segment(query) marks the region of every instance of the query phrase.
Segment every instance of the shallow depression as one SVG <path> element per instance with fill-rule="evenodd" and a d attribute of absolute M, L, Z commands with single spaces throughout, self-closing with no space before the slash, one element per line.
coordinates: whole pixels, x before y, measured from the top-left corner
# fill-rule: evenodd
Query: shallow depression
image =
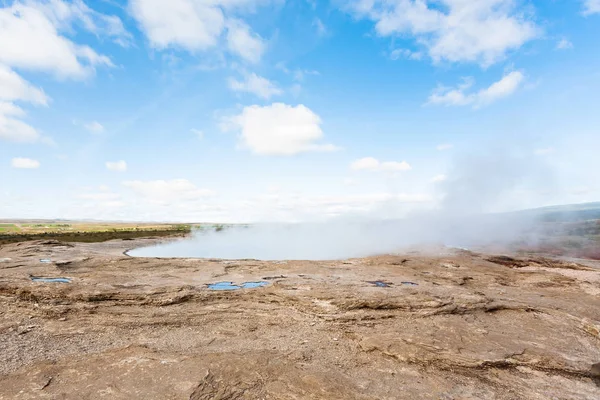
<path fill-rule="evenodd" d="M 52 283 L 71 283 L 71 279 L 69 278 L 58 277 L 58 278 L 37 277 L 31 277 L 32 282 Z"/>
<path fill-rule="evenodd" d="M 232 282 L 219 282 L 207 285 L 210 290 L 224 291 L 236 290 L 245 289 L 250 289 L 262 287 L 268 285 L 268 282 L 264 281 L 258 281 L 254 282 L 247 282 L 240 284 L 242 285 L 237 285 Z"/>
<path fill-rule="evenodd" d="M 378 225 L 358 224 L 343 224 L 336 223 L 316 224 L 272 224 L 230 227 L 217 231 L 209 229 L 196 231 L 186 239 L 130 250 L 127 254 L 134 257 L 236 259 L 277 260 L 337 260 L 363 257 L 399 251 L 401 242 L 395 235 L 379 235 Z"/>

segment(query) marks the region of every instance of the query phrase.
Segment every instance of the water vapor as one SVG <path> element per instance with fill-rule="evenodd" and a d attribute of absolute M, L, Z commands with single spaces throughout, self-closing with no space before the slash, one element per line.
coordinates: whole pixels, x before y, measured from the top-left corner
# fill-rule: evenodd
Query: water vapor
<path fill-rule="evenodd" d="M 310 260 L 343 259 L 398 252 L 410 246 L 425 245 L 442 245 L 465 248 L 507 244 L 518 240 L 529 242 L 536 241 L 539 233 L 535 228 L 535 216 L 524 213 L 498 213 L 497 210 L 515 208 L 544 191 L 552 190 L 552 171 L 526 152 L 511 152 L 504 149 L 495 149 L 484 153 L 465 156 L 455 163 L 446 182 L 440 186 L 439 205 L 433 210 L 414 212 L 402 219 L 382 219 L 377 212 L 333 218 L 318 222 L 289 224 L 275 223 L 258 223 L 248 226 L 231 227 L 218 231 L 212 229 L 195 232 L 190 240 L 175 242 L 152 248 L 141 248 L 130 253 L 135 256 L 190 257 L 235 259 L 290 260 Z"/>

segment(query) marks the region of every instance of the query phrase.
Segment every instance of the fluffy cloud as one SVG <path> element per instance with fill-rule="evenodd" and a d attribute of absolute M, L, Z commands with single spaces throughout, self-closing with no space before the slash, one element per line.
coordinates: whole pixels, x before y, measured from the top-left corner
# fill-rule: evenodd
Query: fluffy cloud
<path fill-rule="evenodd" d="M 568 40 L 564 38 L 557 43 L 556 48 L 558 50 L 565 50 L 573 48 L 573 43 Z"/>
<path fill-rule="evenodd" d="M 446 175 L 442 174 L 436 176 L 431 179 L 431 182 L 436 183 L 438 183 L 446 181 L 447 178 Z"/>
<path fill-rule="evenodd" d="M 508 51 L 517 49 L 540 34 L 539 30 L 534 22 L 527 18 L 523 10 L 516 10 L 516 0 L 484 0 L 476 1 L 454 0 L 355 0 L 350 2 L 350 6 L 354 13 L 374 21 L 376 31 L 380 36 L 412 35 L 418 44 L 423 45 L 432 59 L 436 62 L 444 60 L 455 62 L 476 62 L 486 66 L 503 59 Z"/>
<path fill-rule="evenodd" d="M 364 170 L 378 172 L 392 172 L 407 171 L 413 169 L 406 161 L 398 162 L 393 161 L 387 162 L 382 162 L 372 157 L 367 157 L 355 161 L 351 164 L 350 168 L 354 170 Z"/>
<path fill-rule="evenodd" d="M 27 158 L 14 158 L 11 160 L 11 164 L 12 168 L 21 169 L 36 169 L 40 167 L 40 165 L 39 161 Z"/>
<path fill-rule="evenodd" d="M 123 182 L 123 185 L 131 189 L 138 195 L 150 202 L 160 204 L 166 204 L 174 202 L 183 201 L 197 200 L 216 195 L 213 190 L 199 188 L 191 182 L 185 179 L 176 179 L 168 181 L 164 180 L 144 181 L 129 181 Z"/>
<path fill-rule="evenodd" d="M 11 7 L 0 8 L 0 62 L 12 67 L 42 71 L 52 73 L 62 78 L 83 78 L 93 73 L 95 66 L 100 65 L 113 66 L 109 58 L 96 52 L 88 46 L 78 45 L 66 37 L 61 35 L 58 31 L 70 29 L 70 21 L 84 17 L 68 12 L 70 6 L 65 2 L 56 0 L 48 3 L 37 2 L 15 3 Z M 90 25 L 83 24 L 85 28 L 90 28 Z"/>
<path fill-rule="evenodd" d="M 25 115 L 25 111 L 12 102 L 17 101 L 26 102 L 46 106 L 50 100 L 42 90 L 34 87 L 9 68 L 0 64 L 0 139 L 7 141 L 29 143 L 38 141 L 41 137 L 37 130 L 21 120 Z"/>
<path fill-rule="evenodd" d="M 0 65 L 0 100 L 7 101 L 14 101 L 18 100 L 28 102 L 39 105 L 47 105 L 49 100 L 45 93 L 41 89 L 34 87 L 5 65 Z"/>
<path fill-rule="evenodd" d="M 228 48 L 232 53 L 237 55 L 249 62 L 256 63 L 260 60 L 266 48 L 266 46 L 261 37 L 251 31 L 249 27 L 244 22 L 237 20 L 229 22 L 228 26 L 227 41 Z"/>
<path fill-rule="evenodd" d="M 100 122 L 96 121 L 91 121 L 93 122 L 87 122 L 89 123 L 83 125 L 83 127 L 92 133 L 100 133 L 104 132 L 104 127 Z"/>
<path fill-rule="evenodd" d="M 333 151 L 338 149 L 334 145 L 318 143 L 323 139 L 323 133 L 320 127 L 321 123 L 320 117 L 304 105 L 293 106 L 280 103 L 275 103 L 269 106 L 261 106 L 255 105 L 244 108 L 241 114 L 230 118 L 227 125 L 240 131 L 240 140 L 242 145 L 256 154 L 263 155 L 293 155 L 304 152 L 319 151 Z"/>
<path fill-rule="evenodd" d="M 129 38 L 129 34 L 125 31 L 121 22 L 117 17 L 104 15 L 90 9 L 80 0 L 69 2 L 60 0 L 38 1 L 31 0 L 22 2 L 15 2 L 8 6 L 0 8 L 0 139 L 17 142 L 30 143 L 43 139 L 36 129 L 21 120 L 26 112 L 13 102 L 25 102 L 44 106 L 48 105 L 49 99 L 41 89 L 34 87 L 19 76 L 13 69 L 25 69 L 46 72 L 62 78 L 82 79 L 92 74 L 98 65 L 113 66 L 111 60 L 106 56 L 97 53 L 88 46 L 78 45 L 60 33 L 64 31 L 73 36 L 75 24 L 96 35 L 106 35 L 123 42 Z"/>
<path fill-rule="evenodd" d="M 97 121 L 94 121 L 84 124 L 84 128 L 90 132 L 93 133 L 98 134 L 104 132 L 104 126 L 98 122 Z"/>
<path fill-rule="evenodd" d="M 190 51 L 203 50 L 216 45 L 225 25 L 225 18 L 221 9 L 212 1 L 180 0 L 130 0 L 130 7 L 131 13 L 138 22 L 142 30 L 146 35 L 153 46 L 162 49 L 169 47 L 179 47 Z"/>
<path fill-rule="evenodd" d="M 223 33 L 227 31 L 227 46 L 230 52 L 252 63 L 259 61 L 265 49 L 264 41 L 247 26 L 243 21 L 233 18 L 229 18 L 227 14 L 232 13 L 237 9 L 252 7 L 258 5 L 259 1 L 242 0 L 175 0 L 168 1 L 160 0 L 130 0 L 130 7 L 131 13 L 138 22 L 141 29 L 154 47 L 161 49 L 172 47 L 181 48 L 192 52 L 212 48 L 217 46 Z"/>
<path fill-rule="evenodd" d="M 124 47 L 129 46 L 132 39 L 132 35 L 126 31 L 122 22 L 117 16 L 103 14 L 91 9 L 81 0 L 74 0 L 69 2 L 61 0 L 52 0 L 41 2 L 37 0 L 30 0 L 25 3 L 33 6 L 43 12 L 53 23 L 56 26 L 62 30 L 70 30 L 75 23 L 80 24 L 86 30 L 98 36 L 104 36 L 112 38 L 114 42 Z"/>
<path fill-rule="evenodd" d="M 269 99 L 273 96 L 282 94 L 283 92 L 277 85 L 267 79 L 257 75 L 254 73 L 246 74 L 244 81 L 239 81 L 233 78 L 229 78 L 229 86 L 233 91 L 240 92 L 248 92 L 265 99 Z"/>
<path fill-rule="evenodd" d="M 468 90 L 473 86 L 474 82 L 472 78 L 466 78 L 462 84 L 455 88 L 440 87 L 428 98 L 428 104 L 452 106 L 463 106 L 470 105 L 476 108 L 488 105 L 517 91 L 524 81 L 525 77 L 523 73 L 519 71 L 514 71 L 507 74 L 500 80 L 494 83 L 488 87 L 477 92 L 467 93 Z"/>
<path fill-rule="evenodd" d="M 419 52 L 417 52 L 407 49 L 394 49 L 394 50 L 390 52 L 390 59 L 395 60 L 397 60 L 401 58 L 406 58 L 410 60 L 421 60 L 423 57 L 423 53 Z"/>
<path fill-rule="evenodd" d="M 115 218 L 115 213 L 119 210 L 127 211 L 120 215 L 121 217 L 132 216 L 135 212 L 132 210 L 123 210 L 128 205 L 122 198 L 121 194 L 113 192 L 109 187 L 103 186 L 96 188 L 82 188 L 82 192 L 78 192 L 75 198 L 83 201 L 78 201 L 70 207 L 76 212 L 83 212 L 83 216 L 87 218 Z"/>
<path fill-rule="evenodd" d="M 326 216 L 339 216 L 345 214 L 351 214 L 380 211 L 385 211 L 386 205 L 391 207 L 395 213 L 421 207 L 432 200 L 431 196 L 418 193 L 403 193 L 399 194 L 383 193 L 372 193 L 340 195 L 306 196 L 295 194 L 276 193 L 262 195 L 234 205 L 235 212 L 240 213 L 241 218 L 259 219 L 266 219 L 272 221 L 298 221 L 309 220 Z"/>
<path fill-rule="evenodd" d="M 600 0 L 584 0 L 584 9 L 583 14 L 587 16 L 588 15 L 590 15 L 600 13 Z"/>
<path fill-rule="evenodd" d="M 106 162 L 105 164 L 107 169 L 111 171 L 122 172 L 128 171 L 127 170 L 127 164 L 125 161 L 121 160 L 122 161 L 110 162 Z"/>
<path fill-rule="evenodd" d="M 26 143 L 33 143 L 40 140 L 41 136 L 37 130 L 19 119 L 25 116 L 25 112 L 19 107 L 11 103 L 4 102 L 0 102 L 0 139 L 13 142 Z"/>

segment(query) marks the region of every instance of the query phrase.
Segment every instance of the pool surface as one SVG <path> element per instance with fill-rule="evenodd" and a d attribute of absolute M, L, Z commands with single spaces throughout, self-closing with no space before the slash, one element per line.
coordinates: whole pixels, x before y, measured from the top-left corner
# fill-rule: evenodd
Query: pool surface
<path fill-rule="evenodd" d="M 250 289 L 262 287 L 268 285 L 268 282 L 264 281 L 257 281 L 255 282 L 245 282 L 240 285 L 236 285 L 232 282 L 219 282 L 208 285 L 208 288 L 212 290 L 223 291 L 227 291 L 243 289 Z"/>
<path fill-rule="evenodd" d="M 61 278 L 63 277 L 55 278 L 35 277 L 31 277 L 32 282 L 52 283 L 71 283 L 71 279 L 69 278 Z"/>

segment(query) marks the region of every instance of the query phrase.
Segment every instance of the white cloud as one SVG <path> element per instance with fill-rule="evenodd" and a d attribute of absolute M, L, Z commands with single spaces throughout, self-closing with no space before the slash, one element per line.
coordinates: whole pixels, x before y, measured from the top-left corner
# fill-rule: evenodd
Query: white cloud
<path fill-rule="evenodd" d="M 76 193 L 78 194 L 74 197 L 79 200 L 83 200 L 83 202 L 78 202 L 72 206 L 75 210 L 79 209 L 85 213 L 85 215 L 95 215 L 91 218 L 98 218 L 102 216 L 105 218 L 115 219 L 115 215 L 114 212 L 127 206 L 127 202 L 123 201 L 121 194 L 112 192 L 110 188 L 106 186 L 100 186 L 97 188 L 82 188 L 83 193 Z M 135 211 L 133 210 L 128 210 L 129 218 Z M 91 210 L 93 214 L 88 214 Z"/>
<path fill-rule="evenodd" d="M 248 25 L 239 20 L 233 20 L 228 23 L 227 31 L 227 44 L 230 51 L 234 54 L 236 54 L 245 60 L 252 63 L 257 63 L 261 58 L 266 48 L 265 44 L 261 37 L 251 31 Z"/>
<path fill-rule="evenodd" d="M 494 83 L 488 87 L 477 92 L 467 93 L 468 90 L 473 86 L 474 82 L 472 78 L 465 78 L 462 84 L 455 88 L 438 87 L 428 99 L 428 104 L 451 106 L 463 106 L 470 105 L 476 108 L 488 105 L 502 98 L 509 96 L 518 90 L 525 79 L 524 73 L 518 71 L 514 71 L 505 75 L 501 80 Z"/>
<path fill-rule="evenodd" d="M 27 158 L 14 158 L 11 160 L 11 164 L 12 168 L 21 169 L 36 169 L 40 167 L 40 163 L 39 161 Z"/>
<path fill-rule="evenodd" d="M 455 62 L 475 62 L 488 66 L 503 59 L 508 51 L 518 49 L 526 43 L 540 35 L 540 30 L 523 10 L 517 10 L 515 0 L 481 0 L 477 1 L 455 0 L 351 0 L 351 7 L 357 15 L 374 20 L 376 32 L 381 36 L 412 35 L 417 43 L 424 47 L 435 63 L 444 60 Z"/>
<path fill-rule="evenodd" d="M 406 58 L 410 60 L 421 60 L 423 57 L 423 53 L 419 52 L 416 52 L 408 49 L 404 49 L 400 48 L 401 49 L 394 49 L 394 50 L 390 52 L 390 59 L 395 60 L 397 60 L 401 58 Z"/>
<path fill-rule="evenodd" d="M 293 155 L 304 152 L 319 151 L 333 151 L 338 149 L 334 145 L 318 143 L 323 139 L 323 133 L 320 126 L 322 121 L 319 116 L 303 105 L 293 106 L 280 103 L 276 103 L 264 107 L 256 105 L 245 107 L 239 115 L 227 119 L 228 125 L 241 132 L 240 137 L 241 144 L 256 154 L 263 155 Z"/>
<path fill-rule="evenodd" d="M 42 139 L 37 130 L 21 120 L 25 115 L 25 111 L 13 103 L 14 101 L 26 102 L 44 106 L 48 105 L 49 99 L 41 89 L 35 88 L 8 67 L 0 64 L 0 140 L 27 143 L 32 143 Z"/>
<path fill-rule="evenodd" d="M 111 171 L 122 172 L 128 171 L 127 170 L 127 164 L 125 161 L 121 160 L 122 161 L 110 162 L 106 162 L 105 164 L 107 169 Z"/>
<path fill-rule="evenodd" d="M 97 35 L 107 35 L 117 40 L 126 40 L 129 34 L 125 31 L 119 18 L 101 14 L 90 9 L 80 0 L 69 2 L 58 0 L 43 1 L 27 0 L 23 2 L 13 2 L 10 6 L 0 7 L 0 139 L 16 142 L 29 143 L 41 141 L 52 143 L 51 139 L 42 137 L 36 129 L 20 119 L 26 115 L 25 111 L 12 102 L 26 102 L 36 105 L 47 106 L 50 100 L 43 90 L 32 86 L 12 69 L 23 69 L 47 72 L 59 77 L 81 79 L 93 73 L 98 65 L 114 66 L 107 56 L 96 53 L 90 46 L 76 44 L 60 32 L 65 30 L 70 36 L 74 36 L 74 24 L 78 23 L 84 29 Z"/>
<path fill-rule="evenodd" d="M 152 45 L 157 48 L 162 49 L 169 47 L 178 47 L 190 51 L 203 50 L 216 45 L 225 25 L 225 18 L 221 9 L 216 6 L 215 2 L 187 0 L 131 0 L 129 4 L 132 15 L 138 22 L 141 29 L 146 35 Z"/>
<path fill-rule="evenodd" d="M 225 14 L 233 14 L 240 9 L 251 9 L 257 6 L 261 1 L 247 0 L 130 0 L 130 11 L 153 46 L 159 49 L 165 49 L 171 47 L 179 48 L 192 52 L 205 50 L 219 46 L 222 33 L 227 30 L 226 40 L 229 51 L 250 62 L 258 62 L 266 48 L 263 41 L 244 21 L 230 17 Z"/>
<path fill-rule="evenodd" d="M 590 15 L 600 13 L 600 0 L 584 0 L 583 4 L 584 8 L 583 14 L 587 16 Z"/>
<path fill-rule="evenodd" d="M 558 50 L 563 50 L 572 49 L 573 47 L 573 43 L 568 40 L 564 38 L 557 43 L 556 48 Z"/>
<path fill-rule="evenodd" d="M 416 193 L 403 193 L 399 194 L 381 193 L 367 193 L 361 194 L 339 195 L 306 196 L 295 194 L 275 193 L 262 195 L 244 202 L 246 210 L 238 206 L 238 212 L 257 213 L 261 214 L 270 220 L 293 221 L 309 220 L 314 217 L 335 216 L 351 213 L 372 212 L 380 209 L 387 204 L 392 204 L 394 212 L 402 212 L 411 208 L 396 207 L 400 204 L 408 205 L 419 205 L 433 201 L 430 195 Z"/>
<path fill-rule="evenodd" d="M 244 75 L 246 76 L 244 81 L 239 81 L 233 78 L 229 78 L 229 86 L 233 91 L 240 92 L 248 92 L 265 99 L 269 99 L 273 96 L 282 94 L 283 92 L 277 85 L 265 78 L 257 75 L 254 73 Z"/>
<path fill-rule="evenodd" d="M 45 106 L 48 104 L 49 99 L 45 93 L 41 89 L 34 87 L 16 73 L 6 66 L 0 64 L 0 100 L 7 101 L 14 101 L 18 100 Z"/>
<path fill-rule="evenodd" d="M 311 70 L 295 69 L 291 70 L 282 62 L 278 62 L 274 67 L 280 70 L 287 74 L 292 74 L 294 80 L 299 82 L 304 80 L 307 75 L 313 75 L 317 76 L 320 75 L 320 72 L 315 70 Z"/>
<path fill-rule="evenodd" d="M 376 172 L 392 172 L 407 171 L 413 169 L 406 161 L 398 162 L 393 161 L 387 162 L 382 162 L 372 157 L 367 157 L 355 161 L 351 164 L 350 168 L 354 170 L 364 170 Z"/>
<path fill-rule="evenodd" d="M 98 134 L 104 132 L 104 126 L 100 124 L 100 123 L 96 121 L 93 121 L 88 123 L 84 124 L 84 128 L 90 132 L 96 134 Z"/>
<path fill-rule="evenodd" d="M 315 25 L 318 36 L 326 36 L 328 33 L 328 31 L 326 27 L 320 18 L 318 18 L 318 17 L 313 20 L 313 25 L 314 27 Z"/>
<path fill-rule="evenodd" d="M 49 72 L 63 78 L 68 77 L 81 79 L 93 73 L 96 65 L 112 66 L 110 59 L 97 53 L 88 46 L 78 45 L 66 37 L 60 34 L 58 30 L 69 28 L 67 21 L 59 11 L 66 3 L 59 1 L 54 1 L 50 3 L 43 3 L 31 1 L 24 4 L 18 2 L 9 7 L 0 8 L 0 62 L 14 68 L 19 68 Z"/>
<path fill-rule="evenodd" d="M 77 198 L 86 200 L 101 201 L 114 201 L 120 199 L 121 197 L 119 194 L 110 192 L 97 192 L 95 193 L 83 193 L 78 195 Z"/>
<path fill-rule="evenodd" d="M 534 150 L 534 154 L 538 156 L 548 155 L 554 153 L 554 148 L 549 147 L 547 148 L 542 148 Z"/>
<path fill-rule="evenodd" d="M 216 193 L 212 190 L 199 188 L 191 182 L 185 179 L 176 179 L 169 181 L 164 180 L 144 181 L 129 181 L 123 182 L 123 185 L 133 190 L 136 194 L 153 203 L 162 204 L 166 204 L 174 202 L 198 200 L 216 195 Z"/>
<path fill-rule="evenodd" d="M 198 139 L 203 139 L 204 135 L 204 132 L 202 130 L 194 129 L 190 129 L 190 132 L 195 135 Z"/>
<path fill-rule="evenodd" d="M 292 70 L 294 80 L 299 81 L 303 81 L 307 74 L 308 75 L 319 75 L 321 74 L 317 71 L 313 70 L 307 70 L 297 69 L 293 71 Z"/>
<path fill-rule="evenodd" d="M 13 142 L 26 143 L 33 143 L 41 139 L 41 137 L 37 130 L 19 119 L 14 117 L 21 118 L 25 116 L 25 112 L 19 107 L 11 103 L 5 102 L 0 102 L 0 139 Z"/>
<path fill-rule="evenodd" d="M 98 36 L 106 36 L 112 38 L 115 43 L 125 47 L 129 46 L 132 40 L 132 35 L 125 28 L 122 22 L 117 16 L 111 15 L 106 15 L 91 9 L 81 0 L 74 0 L 70 2 L 59 0 L 53 0 L 41 2 L 38 0 L 26 0 L 25 2 L 43 12 L 53 23 L 58 29 L 69 31 L 74 24 L 78 23 L 86 30 Z"/>
<path fill-rule="evenodd" d="M 452 149 L 454 146 L 452 144 L 444 143 L 446 144 L 441 144 L 435 147 L 439 151 L 443 151 Z"/>
<path fill-rule="evenodd" d="M 431 182 L 436 183 L 442 182 L 446 180 L 447 179 L 446 175 L 442 174 L 440 174 L 431 179 Z"/>

